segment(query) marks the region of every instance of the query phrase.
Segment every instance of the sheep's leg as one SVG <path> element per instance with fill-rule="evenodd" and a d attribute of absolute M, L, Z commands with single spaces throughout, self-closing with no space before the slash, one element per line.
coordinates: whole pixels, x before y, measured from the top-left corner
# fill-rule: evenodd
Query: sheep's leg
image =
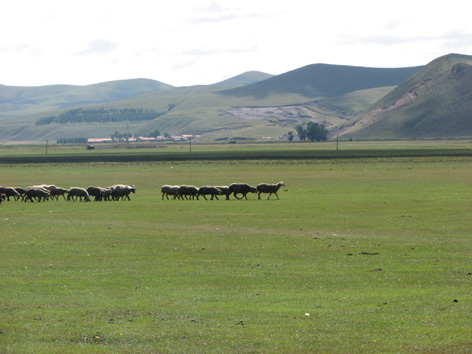
<path fill-rule="evenodd" d="M 258 200 L 262 199 L 261 198 L 261 193 L 259 190 L 258 195 Z"/>
<path fill-rule="evenodd" d="M 207 200 L 208 200 L 204 194 L 202 195 L 206 201 Z M 198 200 L 198 195 L 197 198 Z"/>

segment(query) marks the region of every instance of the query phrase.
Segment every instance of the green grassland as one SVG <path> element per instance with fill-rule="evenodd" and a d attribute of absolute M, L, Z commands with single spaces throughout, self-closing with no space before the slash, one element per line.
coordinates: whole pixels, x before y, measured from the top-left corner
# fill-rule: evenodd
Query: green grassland
<path fill-rule="evenodd" d="M 439 156 L 410 158 L 362 158 L 319 160 L 281 160 L 83 163 L 1 164 L 1 185 L 24 186 L 48 182 L 64 187 L 125 183 L 137 186 L 131 201 L 76 203 L 62 200 L 42 203 L 6 202 L 0 206 L 0 275 L 0 353 L 391 353 L 471 353 L 472 270 L 470 241 L 472 226 L 472 158 Z M 287 191 L 279 190 L 280 201 L 249 195 L 247 200 L 184 201 L 162 200 L 159 189 L 162 184 L 220 185 L 235 182 L 259 183 L 285 181 Z"/>

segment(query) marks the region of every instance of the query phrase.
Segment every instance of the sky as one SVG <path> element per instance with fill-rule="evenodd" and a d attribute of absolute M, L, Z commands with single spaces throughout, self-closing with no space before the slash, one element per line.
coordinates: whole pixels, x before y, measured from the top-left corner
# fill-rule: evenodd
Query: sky
<path fill-rule="evenodd" d="M 374 0 L 329 0 L 321 1 L 299 0 L 126 0 L 0 0 L 0 84 L 14 86 L 36 86 L 58 84 L 84 85 L 115 80 L 142 78 L 152 79 L 175 86 L 208 85 L 253 70 L 278 75 L 311 64 L 319 63 L 375 67 L 403 67 L 424 65 L 441 56 L 451 53 L 472 55 L 472 29 L 467 1 L 461 0 L 435 1 L 409 0 L 384 1 Z"/>

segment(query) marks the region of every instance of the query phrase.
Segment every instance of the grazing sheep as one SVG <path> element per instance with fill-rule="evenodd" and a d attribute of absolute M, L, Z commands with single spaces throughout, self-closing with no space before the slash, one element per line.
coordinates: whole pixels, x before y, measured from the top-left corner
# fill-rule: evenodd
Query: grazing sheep
<path fill-rule="evenodd" d="M 70 201 L 71 199 L 74 201 L 76 201 L 78 197 L 81 202 L 83 197 L 87 203 L 88 201 L 89 203 L 90 199 L 88 192 L 85 189 L 77 187 L 72 187 L 68 190 L 68 194 L 67 201 Z"/>
<path fill-rule="evenodd" d="M 196 187 L 192 185 L 183 185 L 178 188 L 178 194 L 177 194 L 179 199 L 183 199 L 185 196 L 185 200 L 194 199 L 196 195 L 197 200 L 199 199 L 198 194 L 199 188 Z"/>
<path fill-rule="evenodd" d="M 19 196 L 23 196 L 25 192 L 25 189 L 20 187 L 12 187 L 21 195 Z"/>
<path fill-rule="evenodd" d="M 65 189 L 60 187 L 56 187 L 56 188 L 50 190 L 50 192 L 52 199 L 54 199 L 58 200 L 59 198 L 59 196 L 63 196 L 64 200 L 66 200 L 65 195 L 66 194 L 68 193 L 68 189 Z"/>
<path fill-rule="evenodd" d="M 235 198 L 239 200 L 243 198 L 244 197 L 247 201 L 247 193 L 257 193 L 257 188 L 249 185 L 245 183 L 234 183 L 229 186 L 229 194 L 233 193 Z M 244 196 L 240 198 L 238 198 L 237 194 L 241 194 Z"/>
<path fill-rule="evenodd" d="M 211 199 L 212 201 L 215 197 L 218 201 L 218 199 L 217 195 L 221 195 L 222 193 L 221 189 L 211 186 L 203 186 L 199 188 L 197 195 L 197 197 L 202 196 L 203 196 L 205 200 L 207 200 L 206 195 L 211 195 Z"/>
<path fill-rule="evenodd" d="M 95 201 L 99 201 L 106 200 L 106 201 L 110 200 L 110 199 L 112 195 L 112 190 L 111 188 L 103 187 L 90 186 L 86 189 L 89 194 L 89 196 L 93 196 Z"/>
<path fill-rule="evenodd" d="M 134 192 L 135 194 L 136 190 L 134 185 L 125 185 L 119 184 L 111 187 L 110 187 L 112 195 L 113 200 L 119 200 L 120 198 L 124 200 L 126 199 L 130 200 L 129 194 Z"/>
<path fill-rule="evenodd" d="M 270 197 L 273 193 L 274 194 L 278 197 L 276 198 L 279 199 L 277 192 L 281 186 L 285 186 L 284 182 L 280 182 L 276 184 L 270 184 L 262 183 L 257 186 L 258 195 L 258 199 L 261 199 L 260 195 L 262 194 L 260 193 L 269 193 L 269 195 L 267 199 L 270 199 Z"/>
<path fill-rule="evenodd" d="M 6 200 L 6 195 L 3 193 L 1 193 L 0 196 L 0 206 L 2 202 Z"/>
<path fill-rule="evenodd" d="M 227 186 L 214 186 L 219 189 L 220 189 L 222 193 L 221 194 L 226 196 L 225 200 L 229 200 L 229 194 L 230 196 L 229 187 Z"/>
<path fill-rule="evenodd" d="M 181 186 L 175 185 L 163 185 L 162 187 L 161 185 L 162 200 L 164 200 L 164 195 L 169 201 L 169 195 L 173 196 L 172 200 L 173 199 L 176 199 L 178 196 L 178 188 Z"/>
<path fill-rule="evenodd" d="M 34 187 L 30 187 L 26 188 L 25 193 L 23 196 L 24 203 L 25 202 L 29 200 L 34 203 L 33 198 L 36 198 L 40 203 L 42 198 L 43 201 L 48 200 L 51 195 L 49 191 L 43 188 L 32 186 Z"/>
<path fill-rule="evenodd" d="M 54 185 L 42 185 L 39 187 L 41 187 L 51 192 L 53 190 L 58 188 Z"/>
<path fill-rule="evenodd" d="M 11 187 L 0 187 L 0 193 L 5 194 L 8 202 L 9 200 L 10 202 L 10 197 L 13 197 L 15 201 L 21 198 L 20 194 L 13 188 Z"/>

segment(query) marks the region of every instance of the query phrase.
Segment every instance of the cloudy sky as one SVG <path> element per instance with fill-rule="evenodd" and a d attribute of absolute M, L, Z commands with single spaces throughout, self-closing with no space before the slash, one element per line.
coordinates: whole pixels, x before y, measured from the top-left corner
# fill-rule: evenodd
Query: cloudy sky
<path fill-rule="evenodd" d="M 0 85 L 33 86 L 53 84 L 83 85 L 107 81 L 136 78 L 147 78 L 178 86 L 214 83 L 251 70 L 280 74 L 309 64 L 320 63 L 378 67 L 399 67 L 423 65 L 440 56 L 450 53 L 472 54 L 472 29 L 467 1 L 459 0 L 440 1 L 400 0 L 386 2 L 377 0 L 340 0 L 318 1 L 296 0 L 134 0 L 130 1 L 114 0 L 0 0 Z"/>

